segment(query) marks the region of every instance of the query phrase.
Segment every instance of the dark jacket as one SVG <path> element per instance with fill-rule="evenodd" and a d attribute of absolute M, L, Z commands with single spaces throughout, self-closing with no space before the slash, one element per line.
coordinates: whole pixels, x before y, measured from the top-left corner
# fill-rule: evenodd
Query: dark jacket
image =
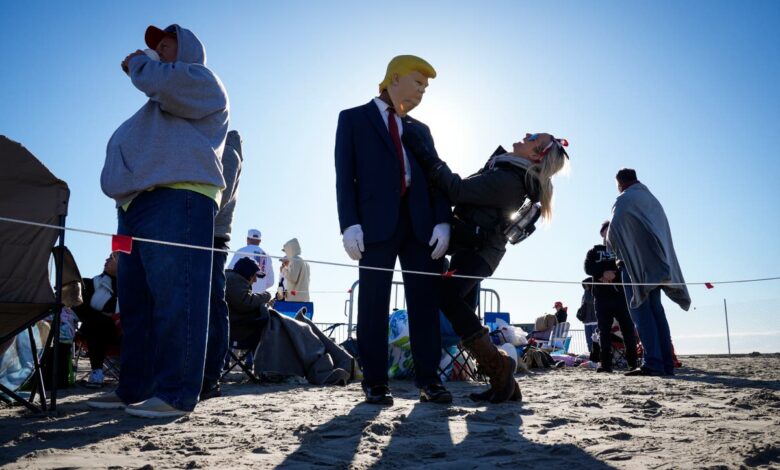
<path fill-rule="evenodd" d="M 231 270 L 226 270 L 226 292 L 225 296 L 229 309 L 229 316 L 231 331 L 231 338 L 238 341 L 242 340 L 244 336 L 248 336 L 254 331 L 242 327 L 255 320 L 268 319 L 267 303 L 271 297 L 270 293 L 264 292 L 259 294 L 252 291 L 252 287 L 249 281 L 239 274 Z M 241 331 L 246 330 L 246 334 L 239 333 L 239 329 Z"/>
<path fill-rule="evenodd" d="M 595 311 L 594 299 L 590 285 L 583 285 L 584 290 L 580 307 L 577 315 L 578 319 L 582 317 L 581 321 L 585 324 L 598 322 Z M 587 278 L 584 282 L 592 282 L 592 278 Z"/>
<path fill-rule="evenodd" d="M 568 307 L 563 307 L 561 308 L 556 310 L 555 314 L 556 318 L 557 319 L 559 324 L 567 322 L 568 316 Z"/>
<path fill-rule="evenodd" d="M 615 253 L 607 249 L 606 245 L 598 244 L 589 250 L 585 258 L 584 267 L 586 273 L 594 278 L 594 282 L 599 282 L 605 271 L 611 270 L 616 272 L 616 282 L 620 282 L 620 277 L 616 263 L 616 257 Z M 593 285 L 593 296 L 596 298 L 611 298 L 624 297 L 623 289 L 621 285 Z"/>
<path fill-rule="evenodd" d="M 444 193 L 455 207 L 454 212 L 455 218 L 463 222 L 476 224 L 485 235 L 483 246 L 477 250 L 477 254 L 488 263 L 493 273 L 506 251 L 506 238 L 502 231 L 509 216 L 521 207 L 526 197 L 536 200 L 536 191 L 534 187 L 530 192 L 526 185 L 526 170 L 513 165 L 500 163 L 490 168 L 486 166 L 476 173 L 464 179 L 452 172 L 446 164 L 438 165 L 431 173 L 430 178 Z M 454 227 L 452 241 L 457 243 L 456 227 Z M 460 246 L 454 249 L 461 250 Z"/>
<path fill-rule="evenodd" d="M 226 186 L 222 193 L 220 206 L 215 218 L 214 227 L 214 237 L 223 241 L 229 241 L 231 237 L 233 213 L 236 205 L 241 168 L 243 160 L 242 151 L 242 143 L 240 135 L 236 130 L 230 130 L 227 135 L 225 148 L 221 159 L 223 171 L 222 172 Z M 215 247 L 219 246 L 215 241 Z"/>
<path fill-rule="evenodd" d="M 371 100 L 367 104 L 342 111 L 339 115 L 336 135 L 335 154 L 337 205 L 341 232 L 355 224 L 361 224 L 365 243 L 381 242 L 390 239 L 396 231 L 401 202 L 400 191 L 400 166 L 394 145 L 377 105 Z M 451 216 L 446 199 L 439 191 L 430 189 L 425 172 L 410 154 L 408 159 L 411 169 L 411 184 L 407 193 L 413 232 L 419 241 L 428 244 L 434 225 L 450 221 Z M 425 136 L 432 146 L 434 142 L 426 125 L 407 116 L 402 119 L 404 129 L 409 125 L 423 127 Z"/>

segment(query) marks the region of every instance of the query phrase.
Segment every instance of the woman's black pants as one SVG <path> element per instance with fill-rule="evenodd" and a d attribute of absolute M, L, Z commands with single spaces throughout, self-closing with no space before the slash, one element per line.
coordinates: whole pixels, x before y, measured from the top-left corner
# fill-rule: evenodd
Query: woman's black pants
<path fill-rule="evenodd" d="M 439 291 L 440 307 L 444 315 L 451 323 L 456 334 L 462 338 L 470 337 L 483 328 L 482 324 L 476 313 L 476 308 L 479 297 L 480 281 L 493 273 L 490 267 L 476 252 L 458 252 L 452 256 L 450 264 L 450 271 L 455 271 L 455 275 L 475 276 L 479 278 L 467 278 L 445 277 L 441 280 Z"/>

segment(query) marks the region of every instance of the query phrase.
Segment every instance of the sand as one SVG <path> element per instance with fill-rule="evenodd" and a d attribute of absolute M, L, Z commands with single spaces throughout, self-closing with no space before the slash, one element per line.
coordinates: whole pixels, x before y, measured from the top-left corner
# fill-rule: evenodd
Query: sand
<path fill-rule="evenodd" d="M 390 383 L 396 399 L 394 407 L 382 408 L 362 404 L 359 384 L 327 389 L 296 383 L 257 385 L 232 381 L 224 386 L 225 396 L 201 403 L 193 414 L 183 418 L 152 421 L 126 415 L 121 411 L 92 411 L 84 401 L 95 392 L 77 387 L 62 393 L 56 417 L 37 417 L 20 408 L 0 407 L 0 464 L 5 468 L 311 468 L 531 468 L 736 468 L 745 467 L 780 468 L 780 354 L 749 357 L 685 357 L 685 365 L 674 378 L 636 377 L 598 374 L 591 370 L 568 368 L 518 376 L 524 395 L 523 404 L 477 405 L 466 397 L 477 385 L 459 382 L 447 385 L 456 397 L 452 406 L 419 403 L 413 383 L 402 381 Z"/>

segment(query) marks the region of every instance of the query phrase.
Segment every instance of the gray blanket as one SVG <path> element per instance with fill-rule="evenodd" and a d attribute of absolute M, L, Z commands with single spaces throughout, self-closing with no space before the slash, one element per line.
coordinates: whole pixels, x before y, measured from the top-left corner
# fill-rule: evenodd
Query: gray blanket
<path fill-rule="evenodd" d="M 630 300 L 630 307 L 636 308 L 646 301 L 651 291 L 660 285 L 668 297 L 686 311 L 690 308 L 691 301 L 686 285 L 668 286 L 663 283 L 685 283 L 674 249 L 671 233 L 667 218 L 661 205 L 645 185 L 636 182 L 619 195 L 613 207 L 613 213 L 607 236 L 607 240 L 617 255 L 624 263 L 633 283 L 645 283 L 649 285 L 633 286 L 633 296 Z"/>
<path fill-rule="evenodd" d="M 262 375 L 280 377 L 298 376 L 305 377 L 309 383 L 316 385 L 346 385 L 350 379 L 353 371 L 353 357 L 327 337 L 309 320 L 300 313 L 294 319 L 271 309 L 269 309 L 270 317 L 254 356 L 255 372 Z"/>

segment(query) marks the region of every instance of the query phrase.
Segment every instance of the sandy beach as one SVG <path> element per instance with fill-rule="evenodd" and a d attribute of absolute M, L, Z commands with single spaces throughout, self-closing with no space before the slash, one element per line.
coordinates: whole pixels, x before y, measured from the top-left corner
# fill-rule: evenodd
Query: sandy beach
<path fill-rule="evenodd" d="M 573 368 L 518 375 L 524 395 L 523 404 L 478 405 L 466 398 L 475 385 L 461 382 L 448 384 L 456 399 L 450 407 L 419 403 L 413 383 L 400 381 L 391 383 L 396 399 L 394 407 L 382 408 L 362 404 L 359 384 L 335 388 L 315 387 L 297 383 L 257 385 L 238 381 L 225 384 L 223 397 L 205 401 L 189 417 L 154 421 L 131 417 L 120 411 L 92 411 L 84 404 L 93 391 L 78 387 L 62 392 L 56 417 L 33 416 L 21 408 L 0 407 L 0 464 L 5 468 L 307 468 L 528 468 L 533 467 L 556 468 L 780 468 L 780 354 L 734 357 L 699 356 L 683 358 L 684 366 L 674 378 L 626 377 Z"/>

